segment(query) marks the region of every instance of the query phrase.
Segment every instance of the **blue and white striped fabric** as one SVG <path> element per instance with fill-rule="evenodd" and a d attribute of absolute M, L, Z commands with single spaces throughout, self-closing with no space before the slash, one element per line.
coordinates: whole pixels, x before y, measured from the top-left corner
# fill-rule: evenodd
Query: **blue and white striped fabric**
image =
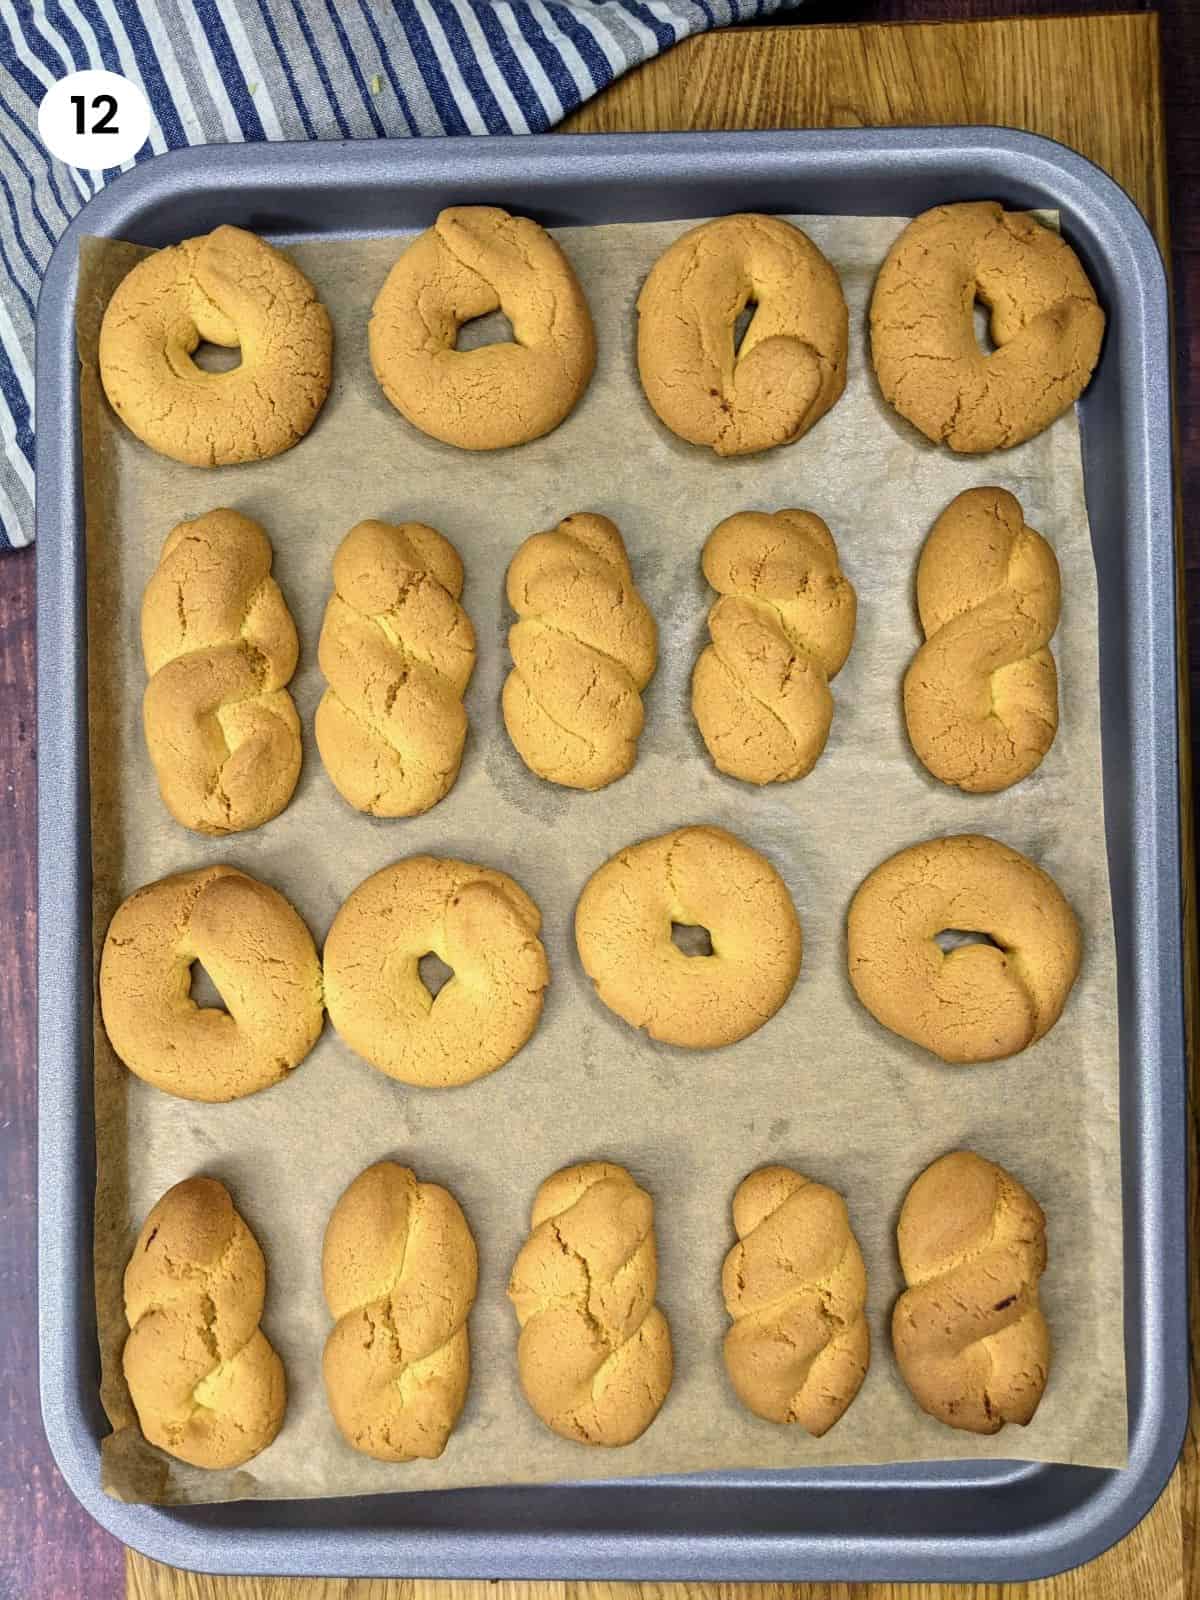
<path fill-rule="evenodd" d="M 368 138 L 447 134 L 525 133 L 545 130 L 623 73 L 692 33 L 781 11 L 798 0 L 31 0 L 0 0 L 0 548 L 23 545 L 33 538 L 33 317 L 41 278 L 53 245 L 86 199 L 116 173 L 86 174 L 50 158 L 37 139 L 37 106 L 51 84 L 71 71 L 103 67 L 140 83 L 155 114 L 149 139 L 136 160 L 184 145 L 250 140 Z"/>

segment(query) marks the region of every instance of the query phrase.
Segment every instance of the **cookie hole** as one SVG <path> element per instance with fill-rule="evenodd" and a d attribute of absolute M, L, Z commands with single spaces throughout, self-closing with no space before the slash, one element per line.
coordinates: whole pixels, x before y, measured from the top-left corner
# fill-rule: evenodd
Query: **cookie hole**
<path fill-rule="evenodd" d="M 432 997 L 436 998 L 443 987 L 454 976 L 453 969 L 432 952 L 428 952 L 418 961 L 418 971 L 422 982 Z"/>
<path fill-rule="evenodd" d="M 991 336 L 991 316 L 989 308 L 980 300 L 976 299 L 973 308 L 973 317 L 975 336 L 978 344 L 984 355 L 990 355 L 998 349 Z"/>
<path fill-rule="evenodd" d="M 507 316 L 500 310 L 468 321 L 459 328 L 456 344 L 456 350 L 466 351 L 494 344 L 515 342 L 512 326 Z"/>
<path fill-rule="evenodd" d="M 216 1009 L 228 1013 L 228 1007 L 211 976 L 199 961 L 194 961 L 191 966 L 189 996 L 199 1009 Z"/>
<path fill-rule="evenodd" d="M 704 957 L 713 955 L 713 946 L 709 931 L 701 925 L 681 924 L 673 922 L 671 935 L 673 944 L 687 957 Z"/>
<path fill-rule="evenodd" d="M 745 306 L 736 319 L 733 328 L 733 344 L 735 356 L 739 353 L 746 333 L 758 308 L 756 301 L 750 300 Z"/>
<path fill-rule="evenodd" d="M 934 941 L 943 952 L 948 954 L 957 949 L 970 945 L 985 945 L 997 949 L 1003 948 L 986 933 L 954 929 L 945 929 L 934 936 Z"/>
<path fill-rule="evenodd" d="M 242 355 L 240 347 L 228 347 L 214 344 L 204 341 L 192 353 L 191 359 L 195 365 L 205 372 L 214 373 L 223 373 L 234 370 L 241 365 Z"/>

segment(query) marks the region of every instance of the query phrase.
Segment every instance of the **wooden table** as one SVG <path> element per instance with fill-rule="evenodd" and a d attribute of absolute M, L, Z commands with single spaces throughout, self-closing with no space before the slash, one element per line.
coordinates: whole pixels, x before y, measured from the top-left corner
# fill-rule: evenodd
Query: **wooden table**
<path fill-rule="evenodd" d="M 616 85 L 567 124 L 574 131 L 1002 122 L 1059 138 L 1109 170 L 1138 202 L 1167 251 L 1166 180 L 1157 16 L 1135 15 L 853 28 L 786 27 L 734 31 L 695 39 Z M 1171 1600 L 1200 1590 L 1200 1572 L 1191 1549 L 1200 1513 L 1196 1410 L 1180 1467 L 1154 1511 L 1119 1547 L 1078 1573 L 1002 1591 L 1013 1600 Z M 213 1579 L 178 1573 L 130 1553 L 126 1563 L 127 1600 L 515 1600 L 607 1600 L 618 1591 L 630 1600 L 657 1596 L 660 1585 L 462 1583 Z M 112 1570 L 112 1554 L 99 1534 L 79 1532 L 63 1487 L 41 1480 L 25 1494 L 47 1537 L 78 1538 L 79 1557 L 53 1569 L 75 1575 L 41 1587 L 36 1550 L 27 1566 L 29 1587 L 12 1591 L 12 1600 L 114 1600 L 117 1592 L 102 1576 Z M 769 1587 L 768 1600 L 925 1600 L 981 1600 L 1001 1594 L 1000 1586 L 823 1585 Z M 32 931 L 26 925 L 0 947 L 0 1012 L 16 1018 L 14 1042 L 21 1079 L 32 1056 L 32 1009 L 15 989 L 31 979 Z M 0 659 L 19 672 L 31 668 L 30 579 L 18 577 L 19 556 L 0 563 Z M 12 767 L 9 824 L 28 831 L 33 826 L 30 702 L 11 696 L 24 721 L 0 728 L 0 767 Z M 705 1600 L 750 1600 L 755 1586 L 692 1586 Z M 0 1512 L 0 1541 L 28 1536 L 26 1525 Z M 32 1143 L 31 1099 L 20 1095 L 22 1152 Z M 32 887 L 30 847 L 13 851 L 16 869 Z M 1188 466 L 1200 465 L 1199 440 L 1186 440 Z M 3 1357 L 21 1356 L 6 1344 Z"/>

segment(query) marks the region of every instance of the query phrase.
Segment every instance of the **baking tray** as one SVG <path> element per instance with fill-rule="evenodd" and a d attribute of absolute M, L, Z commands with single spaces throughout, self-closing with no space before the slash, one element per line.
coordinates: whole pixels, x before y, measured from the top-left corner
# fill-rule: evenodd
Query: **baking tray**
<path fill-rule="evenodd" d="M 1185 1058 L 1168 299 L 1162 263 L 1145 221 L 1119 186 L 1080 156 L 1046 139 L 1003 129 L 958 128 L 250 145 L 181 150 L 137 167 L 88 202 L 52 255 L 38 308 L 37 488 L 39 811 L 39 1284 L 42 1411 L 52 1450 L 71 1489 L 102 1526 L 152 1558 L 202 1571 L 259 1574 L 551 1578 L 1020 1580 L 1090 1560 L 1133 1527 L 1163 1489 L 1179 1451 L 1186 1422 Z M 157 1507 L 117 1504 L 100 1491 L 99 1439 L 109 1430 L 99 1402 L 91 1246 L 94 1176 L 85 551 L 74 311 L 78 236 L 111 235 L 158 247 L 232 221 L 282 243 L 306 235 L 388 234 L 425 225 L 447 203 L 498 203 L 550 225 L 674 219 L 734 212 L 902 214 L 973 198 L 995 198 L 1014 208 L 1055 207 L 1111 316 L 1103 357 L 1081 408 L 1086 491 L 1098 572 L 1106 830 L 1118 953 L 1129 1461 L 1122 1471 L 992 1461 L 698 1476 L 304 1501 Z"/>

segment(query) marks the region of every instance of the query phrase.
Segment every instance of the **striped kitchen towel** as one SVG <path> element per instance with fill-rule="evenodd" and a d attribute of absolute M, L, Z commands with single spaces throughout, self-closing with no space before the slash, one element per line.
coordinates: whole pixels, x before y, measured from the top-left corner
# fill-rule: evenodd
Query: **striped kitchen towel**
<path fill-rule="evenodd" d="M 136 161 L 182 145 L 269 139 L 375 138 L 437 134 L 527 133 L 545 130 L 624 72 L 691 34 L 728 23 L 764 17 L 799 0 L 31 0 L 0 1 L 0 549 L 32 540 L 34 314 L 41 277 L 55 241 L 88 197 L 117 172 L 84 173 L 52 159 L 37 139 L 37 106 L 51 84 L 75 69 L 105 68 L 140 83 L 154 114 L 150 135 Z"/>

